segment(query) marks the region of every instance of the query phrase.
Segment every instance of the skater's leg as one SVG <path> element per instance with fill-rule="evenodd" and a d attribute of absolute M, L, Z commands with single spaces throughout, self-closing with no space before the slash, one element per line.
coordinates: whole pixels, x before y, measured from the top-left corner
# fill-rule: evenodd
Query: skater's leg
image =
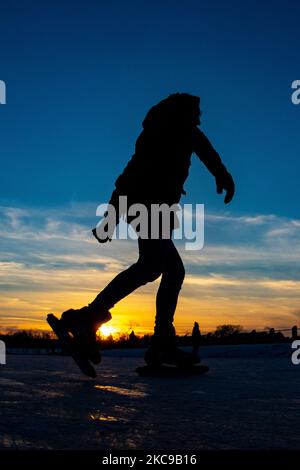
<path fill-rule="evenodd" d="M 138 261 L 127 269 L 117 275 L 100 293 L 90 305 L 95 311 L 112 308 L 116 303 L 127 296 L 139 287 L 155 280 L 161 275 L 165 268 L 166 259 L 168 252 L 168 247 L 170 240 L 161 240 L 139 239 L 139 257 Z"/>
<path fill-rule="evenodd" d="M 156 301 L 156 311 L 155 330 L 155 334 L 161 335 L 172 334 L 174 314 L 176 309 L 178 297 L 184 280 L 185 272 L 184 266 L 180 256 L 172 240 L 169 240 L 161 281 L 157 294 Z"/>
<path fill-rule="evenodd" d="M 113 307 L 116 303 L 139 287 L 158 278 L 163 273 L 167 249 L 167 244 L 168 240 L 163 240 L 139 239 L 139 258 L 136 263 L 116 276 L 91 304 L 78 310 L 69 310 L 63 313 L 61 318 L 65 326 L 76 338 L 89 347 L 91 356 L 95 362 L 100 360 L 97 356 L 96 332 L 100 325 L 110 320 L 111 316 L 109 309 Z"/>
<path fill-rule="evenodd" d="M 176 309 L 178 297 L 184 279 L 185 271 L 182 261 L 172 241 L 169 239 L 161 281 L 157 294 L 156 303 L 156 314 L 155 329 L 150 348 L 148 350 L 145 355 L 145 361 L 152 366 L 156 366 L 163 363 L 186 367 L 199 362 L 200 360 L 198 355 L 184 351 L 176 347 L 176 339 L 175 330 L 173 326 L 174 314 Z"/>
<path fill-rule="evenodd" d="M 84 315 L 95 321 L 101 320 L 103 312 L 107 312 L 111 308 L 119 301 L 124 298 L 139 287 L 158 278 L 162 273 L 164 269 L 166 257 L 168 252 L 168 246 L 169 240 L 138 239 L 139 249 L 139 260 L 127 269 L 120 273 L 107 285 L 87 307 L 83 307 Z"/>

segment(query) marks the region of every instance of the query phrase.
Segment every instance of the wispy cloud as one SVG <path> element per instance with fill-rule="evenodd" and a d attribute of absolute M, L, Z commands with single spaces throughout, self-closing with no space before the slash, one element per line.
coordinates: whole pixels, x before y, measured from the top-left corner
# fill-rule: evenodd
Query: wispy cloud
<path fill-rule="evenodd" d="M 299 306 L 300 272 L 300 220 L 289 219 L 273 215 L 253 215 L 215 214 L 207 213 L 205 219 L 205 248 L 198 252 L 184 251 L 182 242 L 177 243 L 186 265 L 187 276 L 178 307 L 177 325 L 183 327 L 200 313 L 203 323 L 208 327 L 218 324 L 222 319 L 255 326 L 262 323 L 267 324 L 269 320 L 282 325 L 296 320 Z M 77 307 L 90 301 L 113 276 L 137 259 L 137 241 L 117 241 L 99 246 L 92 236 L 91 229 L 97 222 L 95 214 L 96 204 L 89 203 L 51 209 L 0 207 L 0 228 L 1 244 L 0 275 L 1 305 L 0 309 L 1 325 L 42 325 L 45 314 L 51 310 L 59 312 L 72 306 Z M 153 285 L 147 285 L 119 304 L 114 311 L 119 323 L 132 322 L 136 324 L 150 326 L 153 322 L 154 297 L 157 282 Z M 145 312 L 141 313 L 141 304 Z"/>

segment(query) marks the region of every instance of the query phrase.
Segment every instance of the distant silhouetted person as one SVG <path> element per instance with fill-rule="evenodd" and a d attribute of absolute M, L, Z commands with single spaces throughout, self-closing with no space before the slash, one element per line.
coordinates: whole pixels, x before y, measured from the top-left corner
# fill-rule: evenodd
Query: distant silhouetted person
<path fill-rule="evenodd" d="M 215 178 L 217 193 L 226 192 L 224 202 L 229 204 L 234 194 L 234 181 L 206 136 L 198 127 L 200 123 L 200 98 L 186 93 L 177 93 L 171 95 L 151 108 L 143 122 L 143 129 L 136 142 L 135 152 L 121 175 L 117 178 L 110 202 L 115 207 L 119 218 L 118 205 L 119 196 L 127 196 L 128 204 L 141 203 L 148 207 L 152 204 L 166 203 L 170 206 L 179 202 L 182 194 L 186 194 L 183 185 L 188 176 L 192 153 L 196 154 Z M 70 309 L 61 316 L 68 330 L 88 345 L 92 355 L 95 344 L 95 332 L 101 324 L 111 319 L 110 309 L 117 303 L 139 287 L 162 276 L 156 299 L 156 312 L 154 333 L 151 345 L 145 356 L 146 362 L 176 364 L 200 362 L 192 353 L 185 352 L 176 347 L 173 321 L 178 297 L 185 275 L 184 265 L 172 240 L 172 226 L 169 238 L 150 239 L 138 237 L 139 258 L 132 266 L 117 275 L 99 294 L 89 305 L 77 310 Z M 127 223 L 132 220 L 127 216 Z"/>
<path fill-rule="evenodd" d="M 292 339 L 297 339 L 298 337 L 298 329 L 296 325 L 292 327 Z"/>
<path fill-rule="evenodd" d="M 134 347 L 136 345 L 137 341 L 137 337 L 134 332 L 133 329 L 129 335 L 129 343 L 130 347 Z"/>
<path fill-rule="evenodd" d="M 194 355 L 198 354 L 199 348 L 200 346 L 201 334 L 198 322 L 195 322 L 194 325 L 192 333 L 192 339 L 193 353 Z"/>

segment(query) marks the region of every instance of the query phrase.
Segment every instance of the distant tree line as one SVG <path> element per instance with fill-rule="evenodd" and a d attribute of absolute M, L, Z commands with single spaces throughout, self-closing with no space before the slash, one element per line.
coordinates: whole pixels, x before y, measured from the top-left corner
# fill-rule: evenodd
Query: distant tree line
<path fill-rule="evenodd" d="M 232 344 L 250 344 L 282 342 L 289 342 L 291 338 L 283 335 L 281 331 L 276 331 L 272 328 L 265 331 L 257 331 L 245 332 L 240 325 L 225 324 L 218 326 L 214 332 L 201 335 L 198 328 L 197 342 L 201 345 Z M 15 349 L 26 349 L 41 350 L 48 353 L 60 353 L 61 351 L 59 342 L 52 332 L 44 332 L 32 330 L 23 330 L 21 331 L 12 331 L 4 334 L 0 334 L 0 340 L 4 341 L 9 352 Z M 151 335 L 137 336 L 133 331 L 129 334 L 121 334 L 117 337 L 109 336 L 104 338 L 99 336 L 98 340 L 101 349 L 134 348 L 145 348 L 149 346 L 151 339 Z M 187 334 L 183 336 L 177 336 L 177 341 L 179 346 L 192 346 L 193 342 L 192 335 Z M 297 335 L 297 328 L 293 326 L 293 340 Z"/>

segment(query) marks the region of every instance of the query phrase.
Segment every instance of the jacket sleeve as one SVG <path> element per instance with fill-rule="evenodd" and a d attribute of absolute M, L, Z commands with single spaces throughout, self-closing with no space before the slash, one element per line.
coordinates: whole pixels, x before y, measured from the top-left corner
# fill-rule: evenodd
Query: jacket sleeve
<path fill-rule="evenodd" d="M 193 136 L 193 150 L 199 158 L 204 164 L 213 176 L 216 176 L 227 171 L 219 155 L 212 145 L 209 140 L 203 132 L 197 127 Z"/>

